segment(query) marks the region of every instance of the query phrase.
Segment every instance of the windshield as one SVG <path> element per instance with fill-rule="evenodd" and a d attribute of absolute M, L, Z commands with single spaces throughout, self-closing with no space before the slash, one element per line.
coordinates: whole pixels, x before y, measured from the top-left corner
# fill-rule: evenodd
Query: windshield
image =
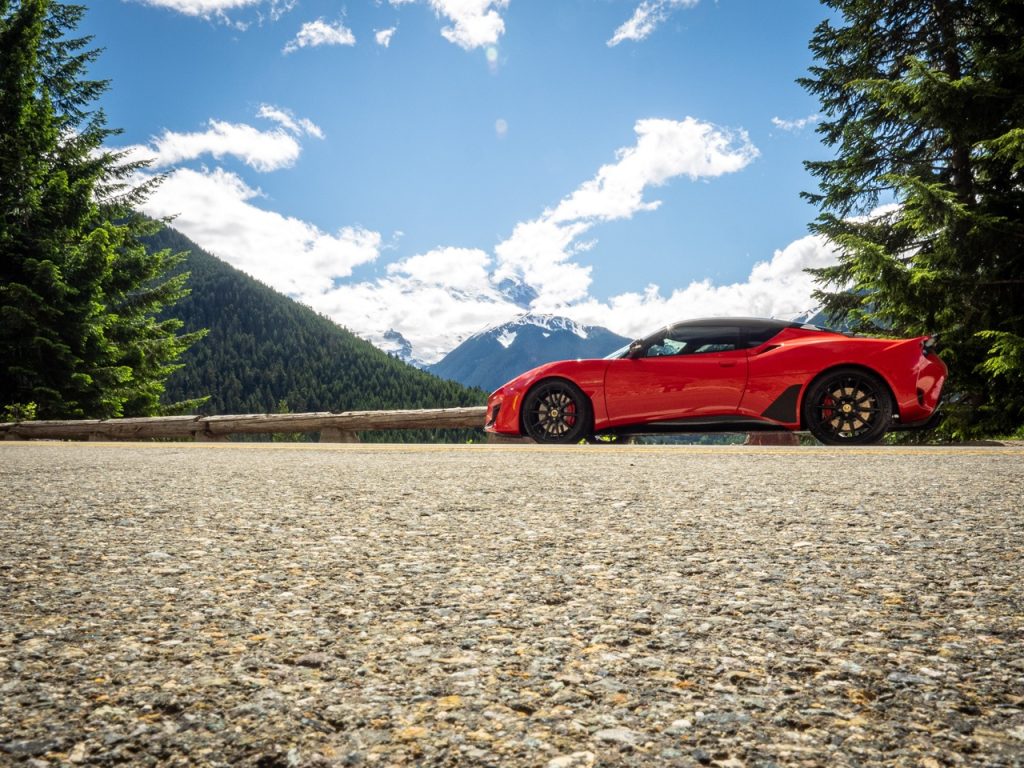
<path fill-rule="evenodd" d="M 632 342 L 630 342 L 611 353 L 605 356 L 603 359 L 608 360 L 624 358 L 628 352 Z"/>

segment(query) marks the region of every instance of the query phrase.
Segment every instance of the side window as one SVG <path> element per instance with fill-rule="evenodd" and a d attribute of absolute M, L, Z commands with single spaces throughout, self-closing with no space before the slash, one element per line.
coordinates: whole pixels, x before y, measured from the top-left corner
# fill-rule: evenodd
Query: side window
<path fill-rule="evenodd" d="M 746 330 L 745 335 L 746 342 L 744 347 L 749 348 L 758 347 L 780 333 L 782 329 L 775 327 L 769 326 L 762 328 L 752 328 Z"/>
<path fill-rule="evenodd" d="M 739 329 L 734 327 L 700 326 L 689 326 L 684 324 L 669 329 L 664 336 L 653 338 L 645 351 L 644 357 L 655 357 L 678 356 L 732 351 L 739 348 Z"/>

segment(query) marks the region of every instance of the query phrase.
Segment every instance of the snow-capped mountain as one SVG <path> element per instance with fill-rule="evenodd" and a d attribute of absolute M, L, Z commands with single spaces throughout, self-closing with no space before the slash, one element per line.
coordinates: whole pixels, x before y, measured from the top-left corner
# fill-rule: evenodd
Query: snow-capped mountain
<path fill-rule="evenodd" d="M 528 285 L 520 279 L 508 277 L 502 280 L 498 283 L 496 287 L 499 293 L 521 308 L 528 310 L 531 304 L 538 296 L 537 291 L 532 287 Z"/>
<path fill-rule="evenodd" d="M 489 392 L 520 373 L 544 363 L 562 359 L 593 358 L 603 357 L 630 341 L 602 327 L 582 325 L 564 317 L 526 313 L 509 322 L 487 329 L 468 338 L 436 364 L 426 367 L 431 373 L 470 386 L 477 386 Z"/>
<path fill-rule="evenodd" d="M 420 360 L 415 357 L 411 342 L 400 333 L 394 329 L 389 329 L 383 336 L 383 340 L 377 346 L 384 351 L 391 355 L 396 357 L 406 363 L 422 369 L 426 366 Z"/>

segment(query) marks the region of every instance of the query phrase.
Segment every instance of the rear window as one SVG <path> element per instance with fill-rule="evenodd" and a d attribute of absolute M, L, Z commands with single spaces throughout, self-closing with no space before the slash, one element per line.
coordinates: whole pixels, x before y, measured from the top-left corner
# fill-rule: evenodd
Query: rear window
<path fill-rule="evenodd" d="M 803 324 L 799 326 L 802 330 L 806 330 L 850 336 L 854 336 L 854 334 L 848 330 L 843 329 L 839 329 L 822 326 L 811 324 Z"/>

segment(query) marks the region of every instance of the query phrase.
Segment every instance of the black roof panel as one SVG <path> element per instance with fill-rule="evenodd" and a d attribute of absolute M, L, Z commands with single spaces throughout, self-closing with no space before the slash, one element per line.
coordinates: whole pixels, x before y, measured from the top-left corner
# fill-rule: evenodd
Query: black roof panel
<path fill-rule="evenodd" d="M 781 330 L 788 327 L 801 327 L 800 323 L 775 319 L 748 317 L 721 317 L 717 318 L 704 318 L 682 321 L 674 324 L 670 327 L 687 326 L 734 326 L 742 328 L 759 330 L 771 328 Z"/>

